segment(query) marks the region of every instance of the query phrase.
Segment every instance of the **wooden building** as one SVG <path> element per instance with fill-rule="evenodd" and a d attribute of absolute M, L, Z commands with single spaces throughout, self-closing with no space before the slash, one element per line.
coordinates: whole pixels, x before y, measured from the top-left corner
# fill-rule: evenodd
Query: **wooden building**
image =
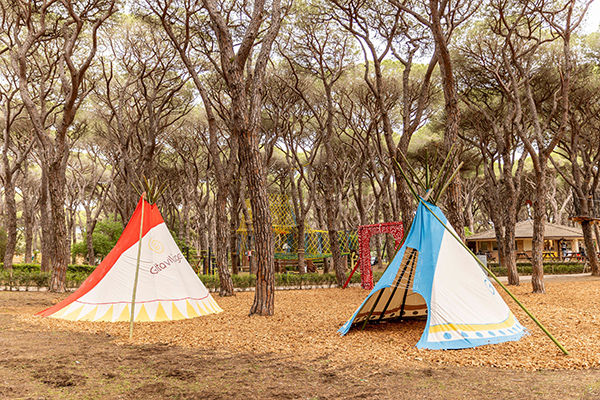
<path fill-rule="evenodd" d="M 544 259 L 555 261 L 575 261 L 582 258 L 580 250 L 583 248 L 583 234 L 581 228 L 549 223 L 546 223 L 545 230 Z M 468 246 L 477 254 L 486 254 L 491 262 L 498 261 L 498 248 L 494 228 L 471 236 L 466 239 Z M 515 227 L 516 254 L 518 262 L 530 259 L 532 251 L 533 220 L 525 220 L 517 223 Z"/>

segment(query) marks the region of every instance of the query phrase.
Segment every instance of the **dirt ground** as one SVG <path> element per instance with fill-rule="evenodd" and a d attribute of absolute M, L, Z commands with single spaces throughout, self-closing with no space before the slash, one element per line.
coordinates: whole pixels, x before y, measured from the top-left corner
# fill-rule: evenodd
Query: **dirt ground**
<path fill-rule="evenodd" d="M 507 303 L 532 334 L 517 342 L 456 351 L 427 351 L 414 348 L 424 326 L 423 322 L 378 325 L 340 338 L 335 332 L 366 295 L 361 289 L 339 290 L 282 291 L 276 293 L 276 315 L 268 318 L 247 316 L 254 293 L 240 293 L 232 298 L 215 298 L 225 311 L 221 314 L 184 321 L 136 324 L 135 338 L 131 343 L 127 338 L 127 323 L 77 323 L 33 317 L 33 313 L 47 307 L 63 297 L 47 293 L 25 292 L 0 292 L 0 399 L 353 399 L 468 399 L 600 399 L 600 344 L 597 320 L 600 310 L 600 280 L 584 277 L 576 281 L 547 281 L 548 295 L 532 295 L 528 283 L 514 290 L 521 299 L 569 349 L 571 356 L 563 356 L 511 302 Z"/>

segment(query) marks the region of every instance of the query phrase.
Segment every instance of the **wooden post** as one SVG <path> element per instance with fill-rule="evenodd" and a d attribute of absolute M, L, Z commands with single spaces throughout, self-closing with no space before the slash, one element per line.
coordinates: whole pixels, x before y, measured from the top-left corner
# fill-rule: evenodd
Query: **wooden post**
<path fill-rule="evenodd" d="M 130 323 L 130 328 L 129 337 L 131 340 L 133 335 L 135 308 L 135 303 L 137 287 L 141 254 L 142 244 L 143 231 L 144 213 L 144 208 L 146 191 L 142 195 L 142 199 L 141 218 L 139 234 L 138 249 L 133 289 L 132 296 L 131 306 Z"/>

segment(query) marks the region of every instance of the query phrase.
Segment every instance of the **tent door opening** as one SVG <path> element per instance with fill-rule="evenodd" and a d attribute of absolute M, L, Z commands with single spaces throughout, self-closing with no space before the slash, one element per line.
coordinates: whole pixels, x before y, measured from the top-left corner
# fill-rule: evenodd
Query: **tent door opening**
<path fill-rule="evenodd" d="M 368 299 L 354 320 L 354 324 L 362 323 L 364 328 L 368 322 L 375 323 L 384 321 L 401 320 L 411 318 L 421 318 L 427 315 L 427 306 L 423 297 L 412 290 L 413 283 L 416 270 L 419 253 L 415 248 L 407 248 L 404 255 L 397 273 L 393 281 L 393 285 L 385 288 L 376 293 Z"/>

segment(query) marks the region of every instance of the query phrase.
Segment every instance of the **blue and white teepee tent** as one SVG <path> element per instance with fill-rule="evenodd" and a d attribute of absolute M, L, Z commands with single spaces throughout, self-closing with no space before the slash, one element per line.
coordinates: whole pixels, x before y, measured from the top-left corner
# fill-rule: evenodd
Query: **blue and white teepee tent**
<path fill-rule="evenodd" d="M 456 234 L 439 208 L 421 199 L 415 218 L 404 243 L 374 288 L 352 316 L 339 330 L 342 335 L 346 334 L 354 324 L 393 319 L 400 319 L 427 315 L 426 327 L 416 347 L 430 349 L 455 349 L 468 348 L 488 344 L 519 340 L 527 331 L 517 320 L 474 257 L 457 238 Z"/>

